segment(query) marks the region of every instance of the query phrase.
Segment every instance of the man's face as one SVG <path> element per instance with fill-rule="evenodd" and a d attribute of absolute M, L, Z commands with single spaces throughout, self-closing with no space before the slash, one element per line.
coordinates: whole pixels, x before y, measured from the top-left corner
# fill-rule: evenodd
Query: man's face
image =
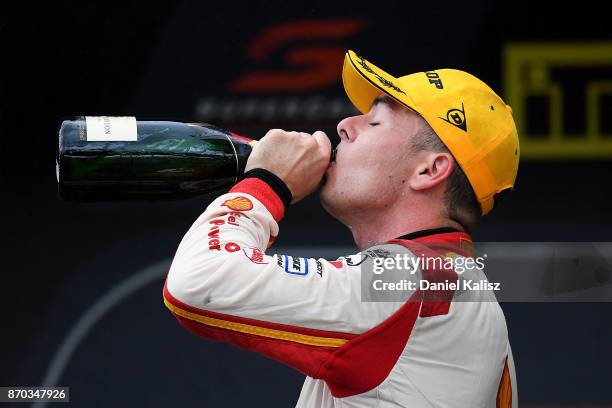
<path fill-rule="evenodd" d="M 341 221 L 348 220 L 362 212 L 381 210 L 409 192 L 407 177 L 414 168 L 411 159 L 413 155 L 410 148 L 412 137 L 420 129 L 420 120 L 417 114 L 404 107 L 386 95 L 380 95 L 374 102 L 369 112 L 365 114 L 346 118 L 338 124 L 338 133 L 341 140 L 337 148 L 336 158 L 326 172 L 326 180 L 321 192 L 321 201 L 326 210 Z"/>

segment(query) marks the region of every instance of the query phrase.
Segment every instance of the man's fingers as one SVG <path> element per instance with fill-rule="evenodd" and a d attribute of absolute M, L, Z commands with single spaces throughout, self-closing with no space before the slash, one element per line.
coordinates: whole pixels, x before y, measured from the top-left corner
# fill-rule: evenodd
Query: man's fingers
<path fill-rule="evenodd" d="M 331 155 L 331 142 L 327 135 L 322 131 L 315 131 L 312 136 L 317 142 L 317 143 L 324 152 L 328 157 Z"/>

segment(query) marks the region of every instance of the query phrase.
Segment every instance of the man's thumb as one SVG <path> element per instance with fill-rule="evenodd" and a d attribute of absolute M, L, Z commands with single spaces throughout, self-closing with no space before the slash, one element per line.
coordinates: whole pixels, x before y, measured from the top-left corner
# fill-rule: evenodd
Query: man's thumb
<path fill-rule="evenodd" d="M 312 136 L 314 137 L 317 142 L 320 148 L 329 156 L 331 155 L 331 142 L 325 132 L 319 130 L 319 131 L 314 132 Z"/>

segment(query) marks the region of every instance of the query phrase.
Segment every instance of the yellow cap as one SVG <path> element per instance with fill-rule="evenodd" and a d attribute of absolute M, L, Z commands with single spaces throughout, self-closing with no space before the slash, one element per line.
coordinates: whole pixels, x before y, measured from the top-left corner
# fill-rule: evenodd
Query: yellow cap
<path fill-rule="evenodd" d="M 520 154 L 518 137 L 511 109 L 492 89 L 479 79 L 463 71 L 452 69 L 439 69 L 432 71 L 420 72 L 396 78 L 351 51 L 347 51 L 343 68 L 343 84 L 349 99 L 360 112 L 365 113 L 370 110 L 373 100 L 382 92 L 419 114 L 425 119 L 452 154 L 470 182 L 484 216 L 493 208 L 495 194 L 514 186 Z"/>

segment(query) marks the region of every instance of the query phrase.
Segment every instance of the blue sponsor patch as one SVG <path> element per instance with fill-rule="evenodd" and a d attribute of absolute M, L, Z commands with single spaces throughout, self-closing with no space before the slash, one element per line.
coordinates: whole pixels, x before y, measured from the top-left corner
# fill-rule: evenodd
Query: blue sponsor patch
<path fill-rule="evenodd" d="M 297 257 L 295 258 L 291 256 L 284 255 L 285 272 L 291 274 L 304 276 L 308 274 L 309 270 L 308 269 L 308 260 L 305 258 Z"/>

